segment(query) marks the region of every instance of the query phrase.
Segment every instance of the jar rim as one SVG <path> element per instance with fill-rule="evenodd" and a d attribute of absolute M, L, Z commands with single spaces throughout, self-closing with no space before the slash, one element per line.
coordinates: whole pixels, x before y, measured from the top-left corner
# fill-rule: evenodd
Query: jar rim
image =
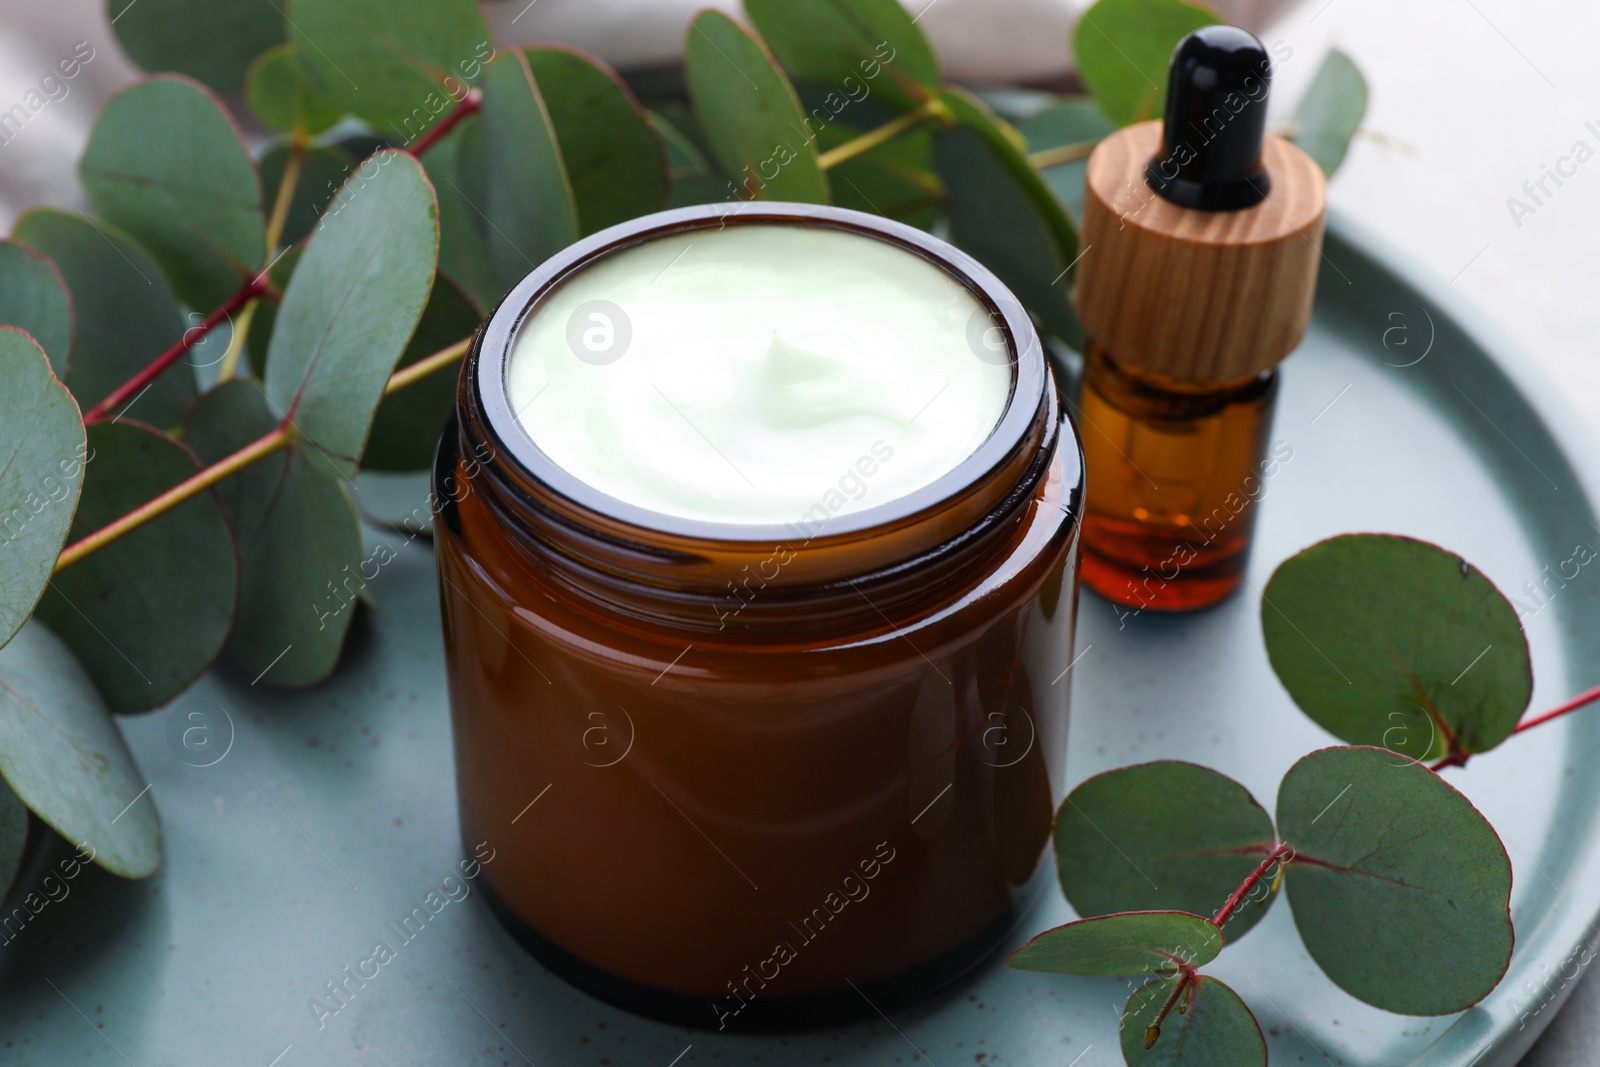
<path fill-rule="evenodd" d="M 621 500 L 575 477 L 540 448 L 518 419 L 510 401 L 508 376 L 515 342 L 524 324 L 565 281 L 605 257 L 656 239 L 735 225 L 786 225 L 831 228 L 878 240 L 915 254 L 962 284 L 988 313 L 1003 336 L 1011 357 L 1011 389 L 1000 415 L 984 440 L 960 462 L 931 482 L 884 503 L 833 517 L 829 522 L 826 537 L 857 535 L 902 523 L 972 489 L 995 475 L 1026 440 L 1045 402 L 1049 379 L 1042 344 L 1027 312 L 1007 287 L 977 260 L 937 237 L 899 222 L 858 211 L 822 205 L 742 201 L 671 209 L 623 222 L 574 243 L 541 264 L 505 295 L 476 335 L 464 373 L 465 396 L 503 461 L 576 509 L 623 527 L 693 541 L 726 544 L 769 544 L 792 536 L 794 525 L 729 523 L 671 515 Z"/>

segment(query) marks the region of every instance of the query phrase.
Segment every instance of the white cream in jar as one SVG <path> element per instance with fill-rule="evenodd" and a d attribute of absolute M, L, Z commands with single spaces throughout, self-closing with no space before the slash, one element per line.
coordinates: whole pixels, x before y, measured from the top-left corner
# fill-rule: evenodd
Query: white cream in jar
<path fill-rule="evenodd" d="M 798 224 L 764 223 L 694 231 L 624 248 L 584 267 L 541 302 L 519 330 L 508 365 L 506 388 L 517 421 L 540 450 L 574 478 L 620 501 L 664 515 L 736 525 L 777 525 L 858 512 L 904 497 L 954 469 L 988 438 L 1008 403 L 1013 370 L 978 298 L 950 273 L 905 248 L 858 233 Z"/>

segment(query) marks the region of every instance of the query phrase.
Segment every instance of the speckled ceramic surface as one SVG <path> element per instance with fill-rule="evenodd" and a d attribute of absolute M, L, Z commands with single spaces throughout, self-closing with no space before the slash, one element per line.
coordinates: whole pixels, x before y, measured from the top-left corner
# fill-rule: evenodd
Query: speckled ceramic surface
<path fill-rule="evenodd" d="M 454 870 L 460 857 L 433 562 L 425 544 L 412 543 L 369 586 L 380 606 L 357 625 L 347 662 L 333 680 L 309 693 L 273 693 L 216 672 L 168 709 L 123 722 L 162 818 L 167 862 L 155 879 L 132 885 L 90 869 L 0 953 L 0 1064 L 256 1065 L 507 1064 L 685 1067 L 692 1064 L 1120 1064 L 1115 1025 L 1127 992 L 1120 982 L 1010 972 L 996 959 L 950 991 L 893 1017 L 836 1030 L 750 1037 L 671 1028 L 618 1013 L 551 978 L 504 935 L 475 894 L 447 904 L 333 1015 L 316 1016 L 307 1003 L 360 959 Z M 1317 317 L 1302 350 L 1288 363 L 1273 437 L 1294 449 L 1269 488 L 1247 590 L 1218 609 L 1188 617 L 1125 616 L 1088 593 L 1081 609 L 1069 758 L 1056 793 L 1105 768 L 1164 756 L 1197 760 L 1243 781 L 1270 810 L 1277 780 L 1296 757 L 1331 740 L 1294 709 L 1272 675 L 1261 646 L 1256 593 L 1281 558 L 1331 533 L 1382 529 L 1432 539 L 1466 555 L 1520 604 L 1534 655 L 1537 710 L 1595 682 L 1600 661 L 1600 562 L 1535 598 L 1528 593 L 1585 544 L 1597 545 L 1595 448 L 1560 404 L 1445 286 L 1385 265 L 1369 240 L 1337 225 L 1328 238 Z M 1508 977 L 1490 998 L 1463 1016 L 1417 1020 L 1374 1011 L 1337 990 L 1306 957 L 1284 904 L 1208 969 L 1232 984 L 1258 1014 L 1275 1064 L 1512 1065 L 1556 1010 L 1600 911 L 1600 770 L 1588 756 L 1600 742 L 1598 711 L 1517 738 L 1450 775 L 1501 832 L 1514 865 L 1517 948 Z M 231 747 L 209 767 L 180 761 L 167 729 L 192 710 L 231 725 Z M 1072 916 L 1053 891 L 1012 941 Z M 368 536 L 399 547 L 403 536 L 374 530 Z"/>

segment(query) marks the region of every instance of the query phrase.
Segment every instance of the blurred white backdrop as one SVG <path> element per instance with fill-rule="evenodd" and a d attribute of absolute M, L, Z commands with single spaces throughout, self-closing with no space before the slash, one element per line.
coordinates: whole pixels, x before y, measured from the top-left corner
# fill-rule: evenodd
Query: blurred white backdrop
<path fill-rule="evenodd" d="M 1373 88 L 1367 126 L 1377 136 L 1359 139 L 1331 188 L 1331 203 L 1446 279 L 1489 314 L 1566 393 L 1600 439 L 1600 361 L 1591 354 L 1600 321 L 1600 159 L 1582 168 L 1530 215 L 1514 220 L 1506 202 L 1584 138 L 1600 150 L 1600 137 L 1584 128 L 1590 120 L 1600 129 L 1600 67 L 1592 59 L 1600 31 L 1600 5 L 1580 0 L 1316 0 L 1287 4 L 1265 0 L 1232 0 L 1221 5 L 1229 16 L 1293 47 L 1295 56 L 1279 70 L 1275 97 L 1281 110 L 1297 99 L 1324 49 L 1337 44 L 1357 59 Z M 56 60 L 84 40 L 96 51 L 63 100 L 51 103 L 0 151 L 0 225 L 33 204 L 80 202 L 74 166 L 101 101 L 136 74 L 109 34 L 103 0 L 53 0 L 0 7 L 0 102 L 20 99 Z M 983 82 L 1048 79 L 1069 70 L 1068 38 L 1080 6 L 1075 0 L 908 0 L 956 77 Z M 688 17 L 705 4 L 693 0 L 492 0 L 487 6 L 500 43 L 555 39 L 575 44 L 618 64 L 668 60 L 680 50 Z M 736 10 L 738 0 L 717 0 L 717 6 Z"/>

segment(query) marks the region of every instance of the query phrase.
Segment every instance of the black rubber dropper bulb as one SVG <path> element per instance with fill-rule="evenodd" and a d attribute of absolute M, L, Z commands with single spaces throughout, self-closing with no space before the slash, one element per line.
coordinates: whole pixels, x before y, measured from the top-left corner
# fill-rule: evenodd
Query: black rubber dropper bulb
<path fill-rule="evenodd" d="M 1163 129 L 1163 150 L 1146 165 L 1146 182 L 1164 199 L 1186 207 L 1212 211 L 1238 210 L 1261 202 L 1270 190 L 1270 179 L 1261 162 L 1272 66 L 1263 44 L 1248 31 L 1219 24 L 1191 32 L 1179 43 L 1171 57 Z"/>

